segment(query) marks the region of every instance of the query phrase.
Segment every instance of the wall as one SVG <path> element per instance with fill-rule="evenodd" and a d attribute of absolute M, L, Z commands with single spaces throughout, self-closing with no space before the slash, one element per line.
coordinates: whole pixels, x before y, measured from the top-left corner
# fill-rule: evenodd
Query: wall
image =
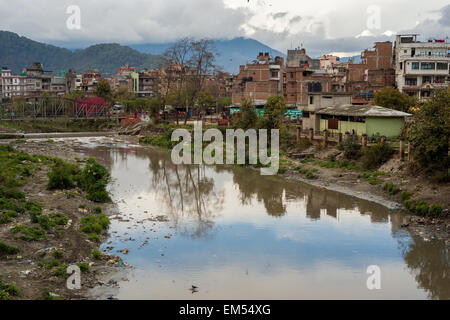
<path fill-rule="evenodd" d="M 377 118 L 371 117 L 366 119 L 367 131 L 368 136 L 373 136 L 371 135 L 379 133 L 387 137 L 397 137 L 401 134 L 404 124 L 404 118 Z"/>
<path fill-rule="evenodd" d="M 339 130 L 329 130 L 328 127 L 328 120 L 321 119 L 320 122 L 320 131 L 328 130 L 329 132 L 333 133 L 337 133 L 341 132 L 341 133 L 345 134 L 345 132 L 350 132 L 354 129 L 358 136 L 366 133 L 366 123 L 356 122 L 344 121 L 340 121 L 338 122 L 339 126 Z"/>

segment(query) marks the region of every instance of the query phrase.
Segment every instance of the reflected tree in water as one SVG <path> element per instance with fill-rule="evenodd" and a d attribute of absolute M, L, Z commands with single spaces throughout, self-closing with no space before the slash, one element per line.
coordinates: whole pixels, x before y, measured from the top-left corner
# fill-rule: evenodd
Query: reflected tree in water
<path fill-rule="evenodd" d="M 413 236 L 413 243 L 406 244 L 401 243 L 404 248 L 403 255 L 405 261 L 412 274 L 414 274 L 416 280 L 419 288 L 421 288 L 428 292 L 430 299 L 450 299 L 450 258 L 448 246 L 442 241 L 426 241 L 418 236 Z"/>

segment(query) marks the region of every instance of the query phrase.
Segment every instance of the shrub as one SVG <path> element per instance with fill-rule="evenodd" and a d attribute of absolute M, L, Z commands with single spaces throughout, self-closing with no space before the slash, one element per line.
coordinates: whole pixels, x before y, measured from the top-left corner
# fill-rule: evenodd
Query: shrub
<path fill-rule="evenodd" d="M 394 183 L 388 182 L 384 184 L 383 189 L 391 195 L 396 195 L 400 190 Z"/>
<path fill-rule="evenodd" d="M 82 262 L 84 263 L 79 263 L 77 266 L 79 267 L 81 272 L 83 273 L 87 273 L 90 272 L 90 268 L 89 264 Z"/>
<path fill-rule="evenodd" d="M 111 199 L 106 189 L 109 177 L 109 173 L 105 167 L 92 158 L 88 158 L 85 166 L 77 177 L 77 181 L 81 189 L 87 192 L 87 198 L 92 201 L 97 202 L 110 202 Z"/>
<path fill-rule="evenodd" d="M 19 252 L 19 249 L 14 247 L 9 246 L 2 242 L 0 242 L 0 255 L 3 254 L 15 254 Z"/>
<path fill-rule="evenodd" d="M 99 206 L 95 206 L 93 209 L 93 211 L 97 214 L 101 214 L 102 212 L 102 208 Z"/>
<path fill-rule="evenodd" d="M 394 149 L 387 144 L 383 143 L 379 143 L 371 147 L 363 150 L 363 155 L 362 162 L 364 168 L 369 169 L 377 167 L 381 165 L 390 159 L 394 153 Z"/>
<path fill-rule="evenodd" d="M 72 171 L 70 166 L 69 166 L 64 162 L 58 162 L 53 165 L 48 173 L 49 181 L 47 187 L 49 190 L 62 189 L 69 189 L 73 188 L 75 184 L 74 184 Z"/>
<path fill-rule="evenodd" d="M 284 166 L 280 166 L 278 170 L 278 174 L 284 174 L 286 172 L 286 168 Z"/>
<path fill-rule="evenodd" d="M 432 205 L 430 208 L 429 212 L 429 216 L 432 217 L 438 217 L 442 214 L 443 210 L 442 206 L 436 205 Z"/>
<path fill-rule="evenodd" d="M 20 296 L 20 290 L 13 284 L 5 284 L 3 281 L 3 279 L 1 275 L 0 278 L 0 300 L 10 300 L 12 296 Z"/>
<path fill-rule="evenodd" d="M 404 202 L 410 199 L 411 197 L 410 193 L 409 193 L 405 191 L 403 191 L 401 195 L 402 199 L 402 202 Z"/>
<path fill-rule="evenodd" d="M 64 254 L 63 251 L 59 250 L 55 250 L 52 254 L 53 257 L 57 259 L 62 258 Z"/>
<path fill-rule="evenodd" d="M 102 256 L 102 252 L 98 249 L 93 249 L 91 253 L 93 254 L 91 255 L 95 258 L 94 259 L 100 260 Z"/>
<path fill-rule="evenodd" d="M 343 150 L 345 158 L 350 159 L 357 159 L 360 157 L 361 153 L 361 145 L 359 144 L 358 137 L 355 135 L 351 135 L 346 139 L 345 139 L 341 145 L 340 144 L 339 149 Z"/>

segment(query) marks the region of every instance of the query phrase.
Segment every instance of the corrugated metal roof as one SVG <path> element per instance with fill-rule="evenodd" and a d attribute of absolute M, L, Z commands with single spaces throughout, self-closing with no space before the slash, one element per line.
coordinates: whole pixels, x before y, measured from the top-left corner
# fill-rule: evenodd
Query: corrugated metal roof
<path fill-rule="evenodd" d="M 344 116 L 350 116 L 373 117 L 406 117 L 411 116 L 411 114 L 391 109 L 385 108 L 380 106 L 364 105 L 356 105 L 344 104 L 346 105 L 333 106 L 327 107 L 318 111 L 317 114 L 335 115 Z"/>

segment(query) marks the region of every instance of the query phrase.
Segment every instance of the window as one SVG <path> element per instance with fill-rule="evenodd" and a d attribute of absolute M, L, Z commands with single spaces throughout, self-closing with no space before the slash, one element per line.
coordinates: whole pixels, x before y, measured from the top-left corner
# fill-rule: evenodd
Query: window
<path fill-rule="evenodd" d="M 412 69 L 414 70 L 418 70 L 419 68 L 419 62 L 412 62 Z"/>
<path fill-rule="evenodd" d="M 292 72 L 290 72 L 290 77 L 291 79 L 294 78 L 294 73 Z"/>
<path fill-rule="evenodd" d="M 445 76 L 435 76 L 434 79 L 433 83 L 438 83 L 440 84 L 445 83 Z"/>
<path fill-rule="evenodd" d="M 306 111 L 303 111 L 302 114 L 303 114 L 303 118 L 309 118 L 310 117 L 310 113 Z"/>
<path fill-rule="evenodd" d="M 421 69 L 424 70 L 434 70 L 435 68 L 435 63 L 427 62 L 422 62 L 421 65 Z"/>
<path fill-rule="evenodd" d="M 314 103 L 314 97 L 312 96 L 310 96 L 310 97 L 309 101 L 310 99 L 309 103 L 312 104 Z"/>
<path fill-rule="evenodd" d="M 448 63 L 437 63 L 437 70 L 447 70 L 448 66 Z"/>
<path fill-rule="evenodd" d="M 430 76 L 423 76 L 422 78 L 422 82 L 423 84 L 429 82 L 427 83 L 431 83 L 432 79 L 432 77 Z"/>
<path fill-rule="evenodd" d="M 271 76 L 273 78 L 277 78 L 278 76 L 278 72 L 276 71 L 272 71 Z"/>
<path fill-rule="evenodd" d="M 409 86 L 416 86 L 417 84 L 417 78 L 406 78 L 405 80 L 405 84 Z"/>
<path fill-rule="evenodd" d="M 403 68 L 403 64 L 404 63 L 400 62 L 400 67 L 401 71 Z"/>

